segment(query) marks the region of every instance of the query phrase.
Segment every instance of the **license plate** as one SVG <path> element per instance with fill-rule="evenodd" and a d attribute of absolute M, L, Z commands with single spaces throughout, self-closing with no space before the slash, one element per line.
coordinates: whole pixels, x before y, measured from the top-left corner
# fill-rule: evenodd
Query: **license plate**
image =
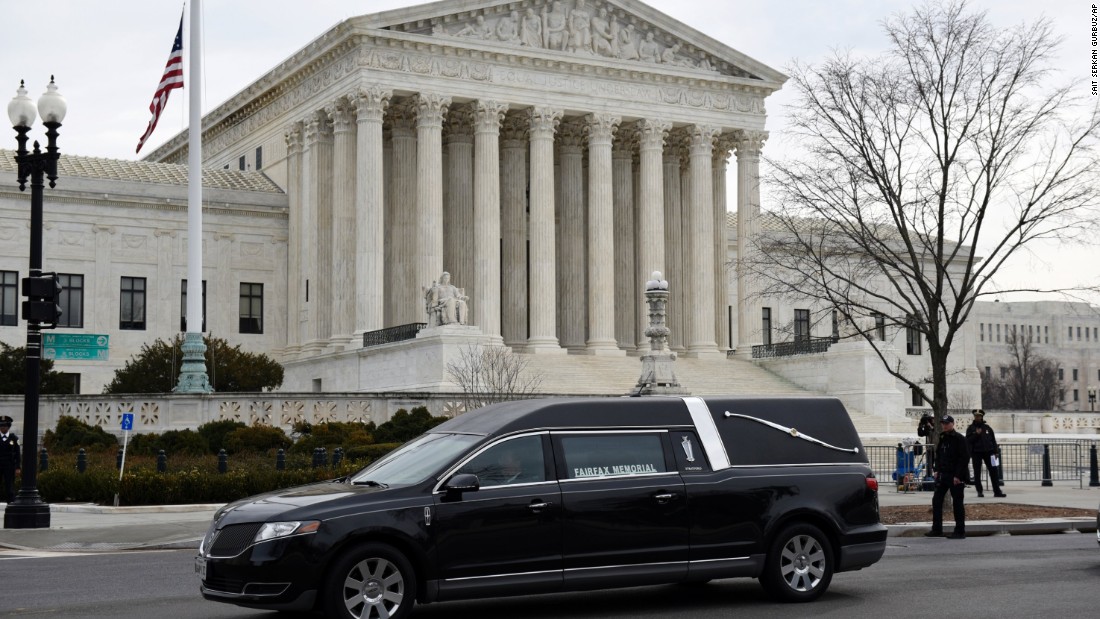
<path fill-rule="evenodd" d="M 202 557 L 196 557 L 195 562 L 195 572 L 201 579 L 205 580 L 206 576 L 206 560 Z"/>

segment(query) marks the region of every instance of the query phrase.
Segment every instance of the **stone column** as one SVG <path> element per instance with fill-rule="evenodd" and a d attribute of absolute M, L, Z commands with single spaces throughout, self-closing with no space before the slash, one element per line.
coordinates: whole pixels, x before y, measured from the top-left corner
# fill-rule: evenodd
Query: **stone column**
<path fill-rule="evenodd" d="M 768 135 L 765 131 L 740 131 L 735 143 L 738 179 L 738 235 L 737 239 L 738 255 L 737 269 L 738 305 L 738 342 L 736 353 L 741 358 L 751 358 L 751 346 L 760 343 L 760 324 L 761 316 L 758 284 L 752 280 L 747 267 L 754 258 L 753 242 L 759 235 L 759 165 L 760 151 Z"/>
<path fill-rule="evenodd" d="M 687 334 L 687 355 L 697 357 L 718 357 L 715 333 L 715 296 L 714 197 L 712 163 L 714 138 L 719 132 L 718 128 L 702 125 L 696 125 L 690 128 L 690 150 L 691 199 L 689 204 L 687 221 L 689 226 L 688 234 L 684 234 L 687 263 L 685 267 L 686 275 L 691 280 L 690 289 L 693 295 L 687 299 L 686 306 L 690 306 L 693 319 L 690 323 L 691 330 Z"/>
<path fill-rule="evenodd" d="M 684 317 L 681 309 L 685 283 L 683 275 L 682 252 L 681 155 L 682 131 L 670 132 L 668 139 L 669 143 L 664 153 L 663 166 L 664 188 L 664 226 L 665 276 L 669 284 L 669 297 L 667 323 L 670 330 L 668 346 L 673 350 L 682 352 L 684 339 Z"/>
<path fill-rule="evenodd" d="M 390 307 L 391 326 L 427 321 L 420 292 L 421 285 L 415 282 L 416 239 L 417 233 L 414 205 L 417 198 L 417 145 L 415 129 L 416 110 L 411 101 L 407 99 L 390 107 L 392 158 L 391 183 L 393 190 L 386 203 L 389 208 L 387 246 L 386 281 L 387 301 Z"/>
<path fill-rule="evenodd" d="M 354 110 L 345 98 L 340 98 L 327 111 L 333 122 L 333 184 L 331 237 L 332 241 L 331 260 L 326 268 L 330 273 L 330 284 L 332 303 L 330 312 L 331 328 L 330 346 L 338 351 L 354 343 L 353 331 L 356 313 L 354 291 L 352 287 L 355 280 L 356 246 L 355 232 L 356 228 L 355 198 L 356 192 L 355 163 L 356 164 Z"/>
<path fill-rule="evenodd" d="M 615 336 L 619 349 L 630 352 L 636 350 L 636 314 L 638 299 L 635 274 L 635 229 L 634 180 L 632 154 L 635 132 L 633 127 L 621 127 L 612 146 L 612 171 L 614 214 L 614 291 Z"/>
<path fill-rule="evenodd" d="M 545 106 L 537 106 L 529 111 L 531 156 L 530 207 L 530 336 L 528 340 L 528 351 L 533 353 L 564 352 L 559 346 L 555 331 L 556 284 L 555 275 L 554 170 L 553 138 L 556 126 L 562 115 L 561 111 Z"/>
<path fill-rule="evenodd" d="M 307 125 L 307 155 L 309 180 L 308 191 L 312 214 L 306 221 L 306 228 L 310 230 L 305 252 L 306 260 L 307 287 L 313 282 L 312 288 L 307 288 L 307 305 L 309 312 L 305 348 L 312 353 L 317 353 L 326 345 L 331 332 L 331 275 L 328 269 L 332 259 L 331 231 L 332 227 L 332 134 L 331 123 L 325 111 L 318 111 L 310 119 Z"/>
<path fill-rule="evenodd" d="M 580 119 L 571 119 L 561 123 L 558 133 L 561 171 L 560 261 L 558 310 L 561 315 L 560 342 L 562 346 L 573 352 L 579 352 L 585 350 L 586 328 L 586 282 L 585 259 L 586 255 L 585 210 L 585 194 L 583 160 L 585 125 Z"/>
<path fill-rule="evenodd" d="M 481 328 L 482 332 L 495 338 L 501 336 L 501 196 L 500 173 L 500 127 L 508 106 L 494 101 L 479 101 L 474 104 L 474 151 L 473 216 L 474 228 L 472 238 L 473 268 L 473 287 L 477 294 L 476 298 L 470 294 L 473 305 L 473 323 Z"/>
<path fill-rule="evenodd" d="M 392 92 L 376 88 L 360 89 L 355 99 L 357 115 L 356 158 L 355 228 L 356 262 L 353 301 L 355 308 L 355 332 L 358 346 L 362 344 L 362 333 L 384 328 L 385 278 L 385 248 L 384 185 L 384 165 L 383 116 Z"/>
<path fill-rule="evenodd" d="M 525 346 L 528 336 L 527 321 L 528 309 L 527 194 L 527 177 L 526 136 L 530 122 L 526 114 L 516 113 L 507 115 L 501 129 L 502 169 L 501 173 L 502 271 L 502 334 L 505 345 L 515 348 Z"/>
<path fill-rule="evenodd" d="M 732 134 L 720 134 L 715 143 L 712 165 L 715 222 L 714 228 L 715 266 L 715 330 L 719 352 L 724 354 L 730 350 L 729 293 L 729 273 L 727 207 L 727 184 L 726 180 L 728 159 L 733 148 Z"/>
<path fill-rule="evenodd" d="M 666 274 L 665 250 L 663 149 L 665 138 L 671 127 L 671 123 L 653 120 L 644 120 L 637 123 L 639 150 L 639 175 L 640 187 L 638 193 L 638 236 L 637 258 L 634 281 L 644 283 L 655 270 Z M 648 326 L 648 307 L 643 295 L 637 295 L 639 298 L 636 305 L 638 350 L 643 353 L 649 350 L 650 342 L 644 331 Z"/>
<path fill-rule="evenodd" d="M 454 106 L 447 112 L 446 129 L 443 138 L 446 151 L 445 164 L 445 207 L 443 211 L 444 232 L 443 237 L 443 269 L 451 273 L 451 282 L 464 289 L 471 300 L 472 308 L 475 312 L 480 294 L 474 282 L 473 254 L 474 248 L 471 242 L 474 231 L 474 158 L 473 113 L 469 105 Z"/>
<path fill-rule="evenodd" d="M 614 134 L 620 122 L 620 117 L 605 114 L 591 114 L 586 117 L 589 154 L 588 183 L 588 217 L 587 228 L 588 250 L 588 335 L 585 352 L 600 355 L 625 355 L 617 346 L 615 335 L 615 259 L 615 236 L 612 143 Z"/>
<path fill-rule="evenodd" d="M 287 148 L 287 189 L 289 212 L 288 222 L 287 267 L 287 308 L 286 331 L 287 344 L 284 353 L 285 358 L 293 358 L 299 353 L 301 343 L 300 324 L 300 312 L 302 305 L 302 294 L 301 290 L 302 272 L 301 260 L 303 227 L 302 216 L 302 198 L 301 175 L 303 129 L 301 123 L 291 123 L 285 133 Z"/>
<path fill-rule="evenodd" d="M 417 252 L 415 264 L 414 287 L 418 294 L 417 300 L 424 299 L 419 289 L 430 287 L 433 281 L 438 280 L 444 270 L 443 255 L 442 124 L 451 100 L 447 96 L 421 93 L 416 97 L 417 117 L 417 176 L 416 207 Z"/>

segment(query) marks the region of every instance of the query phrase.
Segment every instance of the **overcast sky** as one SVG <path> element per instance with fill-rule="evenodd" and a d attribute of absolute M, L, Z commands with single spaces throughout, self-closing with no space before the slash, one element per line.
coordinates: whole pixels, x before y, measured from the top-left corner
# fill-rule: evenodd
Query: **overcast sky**
<path fill-rule="evenodd" d="M 135 160 L 134 148 L 148 121 L 148 106 L 166 61 L 183 7 L 182 2 L 159 0 L 52 0 L 46 4 L 0 0 L 9 18 L 0 39 L 0 101 L 11 99 L 20 79 L 26 79 L 31 96 L 37 100 L 52 73 L 69 106 L 59 142 L 62 153 Z M 784 72 L 794 60 L 815 64 L 834 49 L 848 49 L 858 54 L 878 54 L 887 44 L 881 28 L 882 19 L 913 6 L 906 0 L 648 0 L 652 6 L 743 53 Z M 207 0 L 203 1 L 205 38 L 204 113 L 216 107 L 338 22 L 349 17 L 419 4 L 409 0 Z M 1023 0 L 974 0 L 970 7 L 987 10 L 995 25 L 1008 27 L 1046 15 L 1062 42 L 1058 81 L 1072 81 L 1087 96 L 1090 78 L 1090 1 L 1073 0 L 1045 3 Z M 1032 256 L 1015 261 L 1008 276 L 1023 281 L 1055 282 L 1059 285 L 1100 284 L 1100 249 L 1037 247 Z M 146 154 L 186 128 L 185 91 L 175 91 L 155 133 L 142 151 Z M 785 107 L 793 103 L 792 89 L 787 87 L 767 99 L 768 128 L 778 145 L 785 126 Z M 14 149 L 14 138 L 0 141 L 0 148 Z"/>

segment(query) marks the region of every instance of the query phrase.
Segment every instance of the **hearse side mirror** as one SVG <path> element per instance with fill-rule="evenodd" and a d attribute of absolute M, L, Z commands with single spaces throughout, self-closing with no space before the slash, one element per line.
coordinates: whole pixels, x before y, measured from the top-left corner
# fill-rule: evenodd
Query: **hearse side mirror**
<path fill-rule="evenodd" d="M 456 474 L 443 486 L 448 494 L 459 495 L 465 492 L 470 492 L 479 490 L 480 486 L 480 481 L 476 474 Z"/>

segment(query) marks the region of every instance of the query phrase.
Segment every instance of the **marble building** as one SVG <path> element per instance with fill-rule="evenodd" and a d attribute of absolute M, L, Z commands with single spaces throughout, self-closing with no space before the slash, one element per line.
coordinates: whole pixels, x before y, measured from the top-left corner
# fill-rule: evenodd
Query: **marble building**
<path fill-rule="evenodd" d="M 672 349 L 690 357 L 722 356 L 728 343 L 725 217 L 728 208 L 742 214 L 741 236 L 751 234 L 758 203 L 759 153 L 766 137 L 764 99 L 783 84 L 786 76 L 638 1 L 505 2 L 450 0 L 344 20 L 205 117 L 203 130 L 206 165 L 252 169 L 262 155 L 262 170 L 288 193 L 290 211 L 285 360 L 304 359 L 357 347 L 363 332 L 423 321 L 422 292 L 446 269 L 472 300 L 470 321 L 488 338 L 530 354 L 638 355 L 647 349 L 642 283 L 654 269 L 680 283 L 670 299 Z M 182 164 L 188 153 L 183 134 L 148 156 L 151 160 Z M 732 153 L 738 181 L 737 205 L 727 205 L 726 176 Z M 752 344 L 753 328 L 742 328 L 737 346 Z"/>

